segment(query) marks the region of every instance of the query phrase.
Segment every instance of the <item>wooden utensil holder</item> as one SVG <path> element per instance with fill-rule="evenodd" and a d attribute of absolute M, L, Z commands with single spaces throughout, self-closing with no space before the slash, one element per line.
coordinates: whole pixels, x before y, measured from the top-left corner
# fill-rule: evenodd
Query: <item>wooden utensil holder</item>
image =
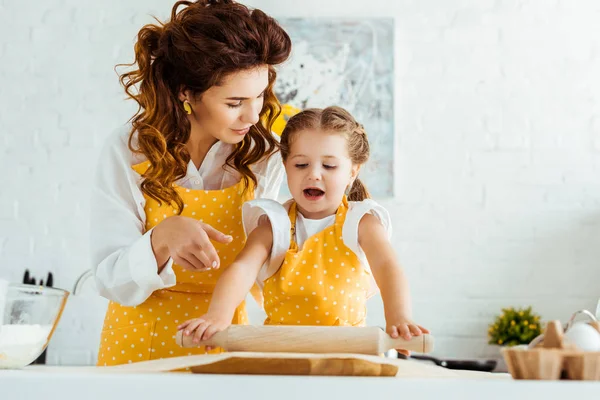
<path fill-rule="evenodd" d="M 502 353 L 510 374 L 515 379 L 542 380 L 557 380 L 561 379 L 578 380 L 600 380 L 600 352 L 583 352 L 563 340 L 563 329 L 560 321 L 551 321 L 547 324 L 542 343 L 533 348 L 525 349 L 503 348 Z M 591 325 L 600 332 L 600 325 L 596 323 Z"/>

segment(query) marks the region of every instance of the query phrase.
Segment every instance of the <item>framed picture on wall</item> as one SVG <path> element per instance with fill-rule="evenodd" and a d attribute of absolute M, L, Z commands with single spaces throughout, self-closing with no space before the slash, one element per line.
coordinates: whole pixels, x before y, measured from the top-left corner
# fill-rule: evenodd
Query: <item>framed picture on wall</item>
<path fill-rule="evenodd" d="M 283 113 L 273 129 L 280 134 L 288 118 L 303 109 L 311 107 L 323 108 L 332 105 L 341 106 L 353 114 L 366 129 L 371 147 L 371 158 L 359 174 L 374 198 L 392 198 L 394 191 L 394 23 L 392 18 L 345 18 L 341 19 L 325 18 L 279 18 L 278 20 L 290 35 L 293 45 L 291 58 L 279 68 L 275 91 L 283 106 Z M 289 199 L 289 192 L 284 181 L 280 199 Z"/>

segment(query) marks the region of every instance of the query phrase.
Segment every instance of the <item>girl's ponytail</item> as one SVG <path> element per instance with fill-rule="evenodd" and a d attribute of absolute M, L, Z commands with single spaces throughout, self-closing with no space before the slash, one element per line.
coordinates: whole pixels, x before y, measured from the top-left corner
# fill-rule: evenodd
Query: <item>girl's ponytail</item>
<path fill-rule="evenodd" d="M 353 183 L 347 197 L 348 197 L 348 201 L 362 201 L 371 197 L 366 187 L 360 180 L 361 179 L 356 178 Z"/>

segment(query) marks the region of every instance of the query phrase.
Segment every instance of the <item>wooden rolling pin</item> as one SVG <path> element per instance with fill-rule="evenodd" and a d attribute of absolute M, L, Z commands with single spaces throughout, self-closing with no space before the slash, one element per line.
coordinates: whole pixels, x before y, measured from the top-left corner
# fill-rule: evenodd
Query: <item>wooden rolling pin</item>
<path fill-rule="evenodd" d="M 182 331 L 177 332 L 176 339 L 178 345 L 182 347 L 217 346 L 229 351 L 266 352 L 315 353 L 348 353 L 378 355 L 392 349 L 403 349 L 423 353 L 427 353 L 433 351 L 433 337 L 428 334 L 413 337 L 409 340 L 398 338 L 394 339 L 378 327 L 293 326 L 273 325 L 254 326 L 250 325 L 232 325 L 228 328 L 214 335 L 210 339 L 197 344 L 192 342 L 193 335 L 185 336 Z"/>

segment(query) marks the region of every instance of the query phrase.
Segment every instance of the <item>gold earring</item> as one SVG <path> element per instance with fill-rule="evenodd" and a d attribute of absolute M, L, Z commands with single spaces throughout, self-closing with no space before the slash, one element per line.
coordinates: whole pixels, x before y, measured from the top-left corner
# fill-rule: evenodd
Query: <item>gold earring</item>
<path fill-rule="evenodd" d="M 189 115 L 193 114 L 192 113 L 192 111 L 190 103 L 186 100 L 184 100 L 183 105 L 185 112 Z"/>

